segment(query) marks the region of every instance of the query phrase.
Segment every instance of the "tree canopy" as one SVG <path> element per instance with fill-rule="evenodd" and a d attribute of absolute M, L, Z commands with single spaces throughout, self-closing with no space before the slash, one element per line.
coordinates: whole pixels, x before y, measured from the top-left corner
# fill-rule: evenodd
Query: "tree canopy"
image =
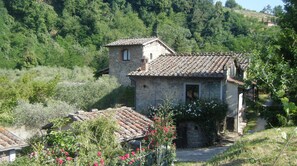
<path fill-rule="evenodd" d="M 228 9 L 223 7 L 221 2 L 215 3 L 211 0 L 145 0 L 141 1 L 127 0 L 99 0 L 95 1 L 79 0 L 48 0 L 44 1 L 36 0 L 0 0 L 0 9 L 1 13 L 0 24 L 0 68 L 29 68 L 40 65 L 51 66 L 60 66 L 70 68 L 77 66 L 88 66 L 93 68 L 100 69 L 107 67 L 108 61 L 106 44 L 119 38 L 140 37 L 148 37 L 156 35 L 167 43 L 175 50 L 179 52 L 224 51 L 240 51 L 249 52 L 263 43 L 263 39 L 254 37 L 269 30 L 258 20 L 245 17 Z M 227 1 L 232 4 L 232 0 Z"/>

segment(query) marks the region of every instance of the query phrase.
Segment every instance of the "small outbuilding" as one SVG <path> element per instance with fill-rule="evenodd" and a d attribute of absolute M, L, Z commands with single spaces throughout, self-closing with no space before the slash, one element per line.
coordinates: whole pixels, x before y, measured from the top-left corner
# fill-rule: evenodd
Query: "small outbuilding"
<path fill-rule="evenodd" d="M 11 132 L 6 129 L 2 127 L 0 127 L 0 163 L 4 161 L 11 162 L 15 160 L 17 151 L 22 149 L 23 147 L 27 146 L 26 142 L 21 139 Z"/>
<path fill-rule="evenodd" d="M 122 143 L 124 142 L 128 142 L 134 140 L 138 140 L 143 138 L 146 136 L 148 128 L 152 125 L 153 125 L 153 121 L 129 107 L 121 107 L 117 108 L 111 108 L 103 110 L 101 110 L 93 109 L 91 112 L 79 111 L 78 112 L 69 114 L 67 117 L 71 119 L 70 123 L 77 121 L 80 122 L 91 120 L 93 120 L 102 116 L 106 117 L 111 118 L 116 121 L 119 127 L 115 134 L 118 139 L 118 141 Z M 46 125 L 41 129 L 48 129 L 52 127 L 54 125 L 51 123 Z M 70 129 L 69 123 L 68 125 L 62 127 L 62 130 L 65 130 Z"/>

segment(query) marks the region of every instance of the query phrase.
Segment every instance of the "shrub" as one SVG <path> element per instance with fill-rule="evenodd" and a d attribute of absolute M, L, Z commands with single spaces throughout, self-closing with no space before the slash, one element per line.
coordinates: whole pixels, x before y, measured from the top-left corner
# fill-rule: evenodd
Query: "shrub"
<path fill-rule="evenodd" d="M 226 104 L 219 100 L 205 99 L 201 99 L 187 104 L 182 104 L 178 106 L 175 110 L 176 110 L 175 115 L 176 120 L 179 121 L 192 120 L 200 126 L 206 135 L 209 141 L 209 144 L 213 144 L 216 140 L 218 138 L 218 134 L 220 127 L 220 126 L 224 121 L 226 114 L 228 110 L 227 104 Z"/>
<path fill-rule="evenodd" d="M 154 125 L 150 128 L 149 129 L 147 135 L 147 141 L 148 147 L 154 150 L 155 154 L 155 160 L 157 165 L 171 165 L 173 162 L 175 158 L 175 146 L 172 141 L 176 138 L 176 134 L 175 127 L 173 120 L 173 111 L 171 110 L 174 110 L 169 103 L 170 102 L 165 102 L 164 104 L 159 106 L 156 111 L 153 118 L 154 122 Z"/>
<path fill-rule="evenodd" d="M 132 88 L 119 86 L 120 85 L 114 77 L 104 76 L 93 82 L 81 83 L 60 83 L 57 88 L 57 91 L 55 95 L 55 99 L 64 101 L 71 104 L 75 105 L 79 108 L 85 110 L 89 110 L 93 108 L 103 109 L 106 108 L 116 106 L 116 104 L 124 104 L 131 107 L 134 103 L 130 101 L 134 99 L 133 96 L 133 92 Z"/>
<path fill-rule="evenodd" d="M 12 123 L 13 119 L 12 113 L 12 109 L 17 105 L 17 101 L 19 100 L 23 100 L 27 101 L 31 103 L 40 102 L 44 102 L 48 99 L 51 98 L 54 93 L 54 90 L 57 84 L 59 78 L 55 78 L 51 80 L 46 82 L 40 81 L 34 81 L 34 75 L 30 74 L 26 74 L 24 75 L 14 80 L 15 79 L 10 80 L 9 78 L 5 77 L 0 77 L 0 111 L 1 109 L 0 116 L 0 120 L 2 123 L 9 122 L 7 123 Z"/>
<path fill-rule="evenodd" d="M 32 104 L 25 101 L 19 101 L 17 105 L 13 110 L 14 118 L 15 125 L 21 126 L 24 125 L 28 127 L 34 127 L 39 128 L 44 125 L 48 123 L 52 119 L 53 119 L 65 116 L 72 112 L 76 112 L 79 110 L 75 107 L 70 105 L 65 102 L 61 101 L 49 101 L 45 104 L 41 103 L 38 103 Z"/>
<path fill-rule="evenodd" d="M 48 81 L 53 79 L 58 76 L 59 76 L 61 82 L 83 82 L 94 81 L 95 79 L 93 76 L 93 72 L 94 72 L 91 68 L 87 67 L 75 67 L 72 69 L 65 68 L 61 67 L 38 66 L 33 68 L 20 70 L 16 69 L 15 70 L 11 69 L 0 69 L 0 75 L 9 79 L 10 80 L 16 80 L 23 76 L 27 74 L 32 75 L 34 75 L 34 80 L 41 81 Z"/>
<path fill-rule="evenodd" d="M 196 101 L 195 101 L 185 104 L 181 104 L 175 107 L 170 107 L 167 109 L 174 113 L 174 118 L 176 122 L 191 121 L 192 121 L 198 124 L 204 132 L 208 139 L 208 144 L 213 144 L 216 140 L 218 138 L 218 134 L 220 127 L 220 123 L 221 125 L 224 121 L 225 117 L 228 110 L 227 104 L 226 104 L 219 100 L 205 99 L 200 99 Z M 150 115 L 150 117 L 153 117 L 157 112 L 161 111 L 160 106 L 156 108 L 152 107 L 149 109 Z"/>

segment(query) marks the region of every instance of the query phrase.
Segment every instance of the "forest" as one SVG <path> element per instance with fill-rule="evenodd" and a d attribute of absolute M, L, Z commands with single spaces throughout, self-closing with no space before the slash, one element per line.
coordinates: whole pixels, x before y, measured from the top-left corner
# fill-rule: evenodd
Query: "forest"
<path fill-rule="evenodd" d="M 171 47 L 177 52 L 181 53 L 202 52 L 210 51 L 215 52 L 223 51 L 248 52 L 258 48 L 272 38 L 279 31 L 279 27 L 268 28 L 264 23 L 253 17 L 247 17 L 234 11 L 236 9 L 243 9 L 233 0 L 229 0 L 225 5 L 220 2 L 214 3 L 213 0 L 143 0 L 139 1 L 129 0 L 16 0 L 12 1 L 8 0 L 0 0 L 0 26 L 1 30 L 0 35 L 0 68 L 14 69 L 31 68 L 37 66 L 53 66 L 71 68 L 78 66 L 87 66 L 97 70 L 107 67 L 108 63 L 108 54 L 106 44 L 120 38 L 131 38 L 157 36 Z"/>

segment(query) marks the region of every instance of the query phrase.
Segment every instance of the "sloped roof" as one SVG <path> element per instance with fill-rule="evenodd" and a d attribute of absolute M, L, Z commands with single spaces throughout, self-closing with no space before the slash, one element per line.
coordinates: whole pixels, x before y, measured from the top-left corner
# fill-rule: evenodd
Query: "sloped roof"
<path fill-rule="evenodd" d="M 248 66 L 249 63 L 249 59 L 243 54 L 235 54 L 234 57 L 239 65 L 240 68 L 244 70 L 246 70 Z"/>
<path fill-rule="evenodd" d="M 27 146 L 27 144 L 22 140 L 18 137 L 9 131 L 4 128 L 0 127 L 0 152 L 7 151 L 7 150 L 20 149 L 23 147 Z"/>
<path fill-rule="evenodd" d="M 120 39 L 111 43 L 110 43 L 105 46 L 118 46 L 133 45 L 144 45 L 151 42 L 158 40 L 160 40 L 156 37 L 152 37 L 150 38 L 134 38 Z"/>
<path fill-rule="evenodd" d="M 153 121 L 152 121 L 143 115 L 135 111 L 128 107 L 123 107 L 119 108 L 112 108 L 105 110 L 95 110 L 91 112 L 88 112 L 80 111 L 76 113 L 68 115 L 74 121 L 82 121 L 94 119 L 100 116 L 109 116 L 111 115 L 117 122 L 119 126 L 119 130 L 115 133 L 119 140 L 121 142 L 130 140 L 144 137 L 149 126 L 153 124 Z"/>
<path fill-rule="evenodd" d="M 224 73 L 227 66 L 234 62 L 234 57 L 235 53 L 199 53 L 201 54 L 173 55 L 162 55 L 156 59 L 149 63 L 149 69 L 146 71 L 141 71 L 139 68 L 137 71 L 133 71 L 128 74 L 130 76 L 155 76 L 178 77 L 215 77 L 219 78 L 224 77 Z"/>
<path fill-rule="evenodd" d="M 160 42 L 163 46 L 167 48 L 171 53 L 175 54 L 175 51 L 168 46 L 162 41 L 157 37 L 151 37 L 149 38 L 134 38 L 120 39 L 111 43 L 107 44 L 106 47 L 124 46 L 141 45 L 143 46 L 155 41 L 156 41 Z"/>

